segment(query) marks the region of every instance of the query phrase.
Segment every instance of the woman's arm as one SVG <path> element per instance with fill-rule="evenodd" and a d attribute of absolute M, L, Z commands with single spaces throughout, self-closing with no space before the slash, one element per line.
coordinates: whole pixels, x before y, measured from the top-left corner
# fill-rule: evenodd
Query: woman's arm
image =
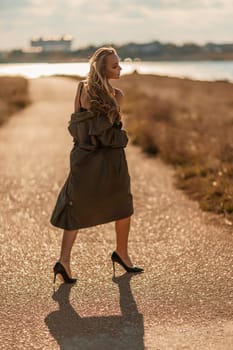
<path fill-rule="evenodd" d="M 74 112 L 78 112 L 80 108 L 80 97 L 81 87 L 83 83 L 81 80 L 78 85 L 76 94 L 74 102 Z"/>
<path fill-rule="evenodd" d="M 106 147 L 117 148 L 122 148 L 126 147 L 128 142 L 128 138 L 125 130 L 122 130 L 111 127 L 103 132 L 101 135 L 97 136 L 97 138 L 100 142 L 102 146 Z"/>

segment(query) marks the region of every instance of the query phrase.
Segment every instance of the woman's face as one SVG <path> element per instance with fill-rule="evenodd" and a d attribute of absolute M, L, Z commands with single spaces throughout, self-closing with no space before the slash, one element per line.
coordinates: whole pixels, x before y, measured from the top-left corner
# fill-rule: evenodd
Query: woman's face
<path fill-rule="evenodd" d="M 119 64 L 119 60 L 118 56 L 114 54 L 111 54 L 106 57 L 106 78 L 109 79 L 119 79 L 120 75 L 121 68 Z"/>

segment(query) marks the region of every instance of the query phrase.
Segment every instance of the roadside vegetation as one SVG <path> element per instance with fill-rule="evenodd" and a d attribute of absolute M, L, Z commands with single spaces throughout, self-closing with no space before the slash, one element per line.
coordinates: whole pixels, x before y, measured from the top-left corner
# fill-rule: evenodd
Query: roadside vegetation
<path fill-rule="evenodd" d="M 198 201 L 202 209 L 224 215 L 226 220 L 230 224 L 233 220 L 233 84 L 226 81 L 206 82 L 149 75 L 140 75 L 135 72 L 134 74 L 123 76 L 117 84 L 124 92 L 126 96 L 122 110 L 126 117 L 126 126 L 133 143 L 140 146 L 144 151 L 152 155 L 158 155 L 165 161 L 173 165 L 176 171 L 176 185 L 183 190 L 193 199 Z"/>
<path fill-rule="evenodd" d="M 25 78 L 21 77 L 5 77 L 1 76 L 0 79 L 0 126 L 8 120 L 9 116 L 21 109 L 25 107 L 29 104 L 29 99 L 28 82 Z"/>
<path fill-rule="evenodd" d="M 135 73 L 122 76 L 119 81 L 114 80 L 114 86 L 118 87 L 123 90 L 125 97 L 122 108 L 124 122 L 133 144 L 140 146 L 143 151 L 152 156 L 159 156 L 166 162 L 175 167 L 176 184 L 179 189 L 183 190 L 194 200 L 198 201 L 201 209 L 223 215 L 227 224 L 232 225 L 233 221 L 233 85 L 227 81 L 219 81 L 211 82 L 152 75 L 144 75 Z M 68 78 L 80 80 L 76 75 Z"/>

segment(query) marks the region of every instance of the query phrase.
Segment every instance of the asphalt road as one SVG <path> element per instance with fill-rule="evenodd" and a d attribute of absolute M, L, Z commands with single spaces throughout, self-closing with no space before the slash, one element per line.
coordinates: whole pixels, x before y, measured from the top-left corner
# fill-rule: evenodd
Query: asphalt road
<path fill-rule="evenodd" d="M 67 123 L 73 108 L 73 101 L 76 88 L 74 81 L 58 78 L 41 78 L 30 82 L 32 103 L 28 108 L 11 118 L 9 122 L 0 129 L 0 239 L 1 265 L 0 293 L 1 301 L 0 310 L 1 324 L 0 339 L 1 349 L 16 349 L 109 350 L 136 350 L 149 349 L 157 350 L 190 349 L 233 350 L 233 227 L 225 224 L 213 215 L 201 212 L 196 203 L 191 201 L 181 192 L 175 189 L 172 169 L 166 166 L 158 159 L 148 158 L 132 145 L 127 148 L 127 155 L 131 177 L 135 208 L 129 244 L 131 257 L 136 265 L 144 267 L 146 273 L 135 276 L 124 274 L 118 268 L 119 277 L 113 279 L 110 255 L 115 246 L 114 223 L 80 231 L 73 250 L 72 269 L 79 282 L 72 286 L 57 283 L 54 293 L 52 268 L 58 257 L 62 231 L 51 226 L 49 220 L 58 192 L 68 173 L 69 165 L 69 155 L 72 145 L 72 141 L 67 130 Z"/>

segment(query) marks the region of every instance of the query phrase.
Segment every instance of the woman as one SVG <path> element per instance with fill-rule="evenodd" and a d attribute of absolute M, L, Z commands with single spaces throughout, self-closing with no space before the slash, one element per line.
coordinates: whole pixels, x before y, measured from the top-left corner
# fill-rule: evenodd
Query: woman
<path fill-rule="evenodd" d="M 71 250 L 79 229 L 115 221 L 116 239 L 116 248 L 111 257 L 115 272 L 115 262 L 119 263 L 128 272 L 143 272 L 142 268 L 134 267 L 128 255 L 128 238 L 130 226 L 130 217 L 133 213 L 132 196 L 130 192 L 130 180 L 124 150 L 128 141 L 126 132 L 121 129 L 122 125 L 119 105 L 123 96 L 120 90 L 112 87 L 109 81 L 111 79 L 119 79 L 121 69 L 116 51 L 112 48 L 101 47 L 95 52 L 90 60 L 90 71 L 86 80 L 79 83 L 75 100 L 74 112 L 71 117 L 68 129 L 73 137 L 74 145 L 70 155 L 70 173 L 59 195 L 50 221 L 54 226 L 64 229 L 60 258 L 54 267 L 54 284 L 58 273 L 62 276 L 65 282 L 72 283 L 77 280 L 71 277 L 70 260 Z"/>

